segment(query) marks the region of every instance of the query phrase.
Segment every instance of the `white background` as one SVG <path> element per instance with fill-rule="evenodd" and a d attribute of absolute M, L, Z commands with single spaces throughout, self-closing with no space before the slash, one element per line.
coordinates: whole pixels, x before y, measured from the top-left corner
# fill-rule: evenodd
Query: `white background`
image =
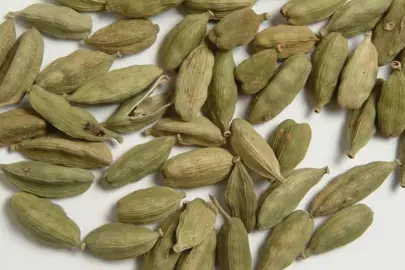
<path fill-rule="evenodd" d="M 401 190 L 394 175 L 391 175 L 380 189 L 363 201 L 373 209 L 375 213 L 373 224 L 363 237 L 343 248 L 293 264 L 289 269 L 295 270 L 322 269 L 334 270 L 383 269 L 403 269 L 405 214 L 405 190 Z M 299 122 L 309 122 L 313 130 L 313 138 L 307 155 L 300 167 L 322 167 L 328 165 L 331 171 L 306 197 L 299 207 L 304 210 L 311 198 L 335 176 L 356 165 L 378 160 L 390 161 L 395 159 L 397 140 L 375 137 L 357 156 L 355 160 L 348 159 L 345 154 L 348 146 L 346 126 L 346 112 L 333 105 L 325 109 L 318 115 L 313 112 L 313 105 L 308 92 L 303 90 L 286 110 L 272 121 L 255 128 L 267 139 L 276 126 L 283 120 L 291 118 Z M 107 262 L 77 251 L 57 250 L 39 245 L 24 236 L 10 221 L 7 209 L 9 197 L 17 190 L 8 183 L 0 172 L 0 205 L 1 209 L 0 224 L 0 269 L 9 270 L 36 269 L 47 270 L 81 270 L 133 270 L 142 269 L 140 260 L 130 260 L 115 262 Z M 148 177 L 138 182 L 113 191 L 105 191 L 98 184 L 94 184 L 87 193 L 77 197 L 54 201 L 65 208 L 66 212 L 81 228 L 83 237 L 92 230 L 105 223 L 114 222 L 114 206 L 118 199 L 135 190 L 155 185 L 161 181 L 161 177 L 157 175 Z M 158 42 L 144 52 L 117 60 L 114 65 L 114 69 L 131 65 L 156 63 L 157 50 L 165 35 L 183 17 L 175 10 L 150 18 L 160 26 Z M 83 45 L 76 41 L 59 40 L 45 37 L 45 52 L 43 68 L 57 58 L 67 55 Z M 265 28 L 283 22 L 278 10 L 286 1 L 259 0 L 254 8 L 258 12 L 269 12 L 271 16 L 270 22 L 264 22 L 261 27 Z M 125 142 L 121 145 L 114 143 L 111 148 L 115 159 L 135 145 L 146 142 L 152 138 L 143 137 L 139 133 L 125 136 Z M 208 200 L 208 194 L 214 194 L 221 198 L 226 182 L 211 187 L 187 190 L 189 200 L 199 196 Z M 23 0 L 1 0 L 0 16 L 4 16 L 10 11 L 18 11 L 33 3 L 41 1 Z M 118 17 L 105 13 L 92 14 L 94 21 L 93 32 L 113 22 Z M 255 258 L 268 232 L 255 232 L 250 235 L 251 252 Z M 93 107 L 89 110 L 102 122 L 114 111 L 115 106 L 108 107 Z M 3 148 L 0 152 L 0 163 L 11 163 L 23 159 L 20 155 Z M 250 97 L 241 97 L 238 103 L 236 117 L 244 117 Z M 237 64 L 248 56 L 245 47 L 235 49 L 235 60 Z M 256 183 L 259 194 L 269 185 L 265 180 L 258 178 Z M 27 27 L 19 20 L 16 27 L 19 36 Z M 360 43 L 363 37 L 357 37 L 351 40 L 352 49 Z M 172 156 L 189 149 L 184 147 L 175 147 Z M 390 69 L 381 67 L 380 76 L 386 78 Z M 317 31 L 320 25 L 310 26 Z M 218 218 L 218 228 L 222 223 L 222 219 Z M 1 112 L 12 108 L 0 108 Z M 316 219 L 317 225 L 322 220 Z M 52 0 L 44 1 L 52 4 Z"/>

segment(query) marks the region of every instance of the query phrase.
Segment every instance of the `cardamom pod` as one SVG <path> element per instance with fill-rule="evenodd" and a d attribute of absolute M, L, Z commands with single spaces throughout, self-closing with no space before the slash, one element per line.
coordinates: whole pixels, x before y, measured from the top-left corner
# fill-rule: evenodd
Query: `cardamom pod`
<path fill-rule="evenodd" d="M 106 74 L 101 75 L 89 81 L 80 87 L 72 94 L 66 97 L 67 100 L 72 102 L 84 104 L 95 104 L 118 103 L 123 102 L 137 94 L 142 92 L 163 74 L 163 70 L 155 65 L 136 65 L 111 71 Z"/>
<path fill-rule="evenodd" d="M 192 201 L 186 204 L 185 210 L 181 213 L 178 228 L 177 226 L 176 237 L 177 241 L 173 248 L 174 251 L 178 253 L 195 247 L 202 243 L 211 233 L 215 229 L 215 225 L 217 214 L 215 207 L 210 203 L 205 202 L 203 199 L 197 198 Z"/>
<path fill-rule="evenodd" d="M 39 73 L 43 58 L 44 46 L 43 39 L 40 33 L 35 29 L 30 29 L 21 35 L 9 53 L 4 63 L 0 69 L 0 107 L 15 104 L 21 101 L 21 100 L 34 82 L 37 75 Z"/>
<path fill-rule="evenodd" d="M 24 140 L 36 137 L 41 136 L 47 133 L 47 124 L 45 120 L 44 120 L 35 113 L 35 111 L 30 108 L 17 108 L 12 110 L 7 111 L 0 114 L 0 146 L 8 146 L 13 144 L 18 143 Z"/>
<path fill-rule="evenodd" d="M 306 54 L 298 54 L 288 58 L 273 77 L 267 86 L 255 96 L 250 105 L 250 109 L 248 117 L 248 121 L 253 124 L 259 124 L 271 120 L 282 112 L 287 106 L 291 104 L 300 91 L 305 85 L 311 72 L 312 65 L 310 60 Z"/>
<path fill-rule="evenodd" d="M 214 64 L 214 56 L 206 44 L 201 44 L 187 56 L 181 65 L 176 84 L 175 100 L 174 102 L 176 111 L 184 121 L 191 121 L 195 118 L 207 99 L 208 93 L 208 88 L 210 84 L 212 76 Z"/>
<path fill-rule="evenodd" d="M 398 159 L 401 164 L 405 164 L 405 134 L 402 134 L 400 138 L 399 137 L 398 154 Z M 401 186 L 401 187 L 405 188 L 405 166 L 401 165 L 403 166 L 400 166 L 400 176 L 399 182 Z"/>
<path fill-rule="evenodd" d="M 349 51 L 348 40 L 339 33 L 335 33 L 330 33 L 324 37 L 318 46 L 315 52 L 313 62 L 313 69 L 311 78 L 312 84 L 312 90 L 311 92 L 314 99 L 316 108 L 314 112 L 319 113 L 323 107 L 331 102 L 333 96 L 338 88 L 338 85 L 341 73 L 345 65 L 349 55 Z"/>
<path fill-rule="evenodd" d="M 200 13 L 208 11 L 212 11 L 214 15 L 211 19 L 218 20 L 223 18 L 227 15 L 237 10 L 253 6 L 256 0 L 220 0 L 222 1 L 214 0 L 184 0 L 183 5 L 183 9 L 188 13 Z"/>
<path fill-rule="evenodd" d="M 403 116 L 405 113 L 405 103 L 401 101 L 405 99 L 405 75 L 403 71 L 401 63 L 397 61 L 393 61 L 391 65 L 393 72 L 384 83 L 382 89 L 380 97 L 377 104 L 378 126 L 380 132 L 383 136 L 390 137 L 397 137 L 401 135 L 405 129 L 405 120 Z"/>
<path fill-rule="evenodd" d="M 209 11 L 201 14 L 192 14 L 188 15 L 169 32 L 166 36 L 159 50 L 159 57 L 164 68 L 169 70 L 173 70 L 178 68 L 189 53 L 199 46 L 205 35 L 206 34 L 208 21 L 213 14 Z"/>
<path fill-rule="evenodd" d="M 347 207 L 353 205 L 367 197 L 381 186 L 385 180 L 400 163 L 398 160 L 393 162 L 374 162 L 364 165 L 357 166 L 336 177 L 321 191 L 317 195 L 313 200 L 310 206 L 310 212 L 313 217 L 329 215 Z"/>
<path fill-rule="evenodd" d="M 308 247 L 302 255 L 303 258 L 307 258 L 310 256 L 324 253 L 348 244 L 352 242 L 364 234 L 367 229 L 371 226 L 374 213 L 369 207 L 363 204 L 358 204 L 342 210 L 333 215 L 322 224 L 313 235 Z"/>
<path fill-rule="evenodd" d="M 168 160 L 164 165 L 162 171 L 165 179 L 164 181 L 166 185 L 175 188 L 193 188 L 211 185 L 226 179 L 231 172 L 233 163 L 232 161 L 233 157 L 227 150 L 220 148 L 212 147 L 210 148 L 202 148 L 183 153 Z"/>
<path fill-rule="evenodd" d="M 305 123 L 303 124 L 298 124 L 293 120 L 286 120 L 279 125 L 270 138 L 269 143 L 270 147 L 273 149 L 276 156 L 279 162 L 281 170 L 283 174 L 294 170 L 305 157 L 309 147 L 311 141 L 312 135 L 312 131 L 310 125 Z"/>
<path fill-rule="evenodd" d="M 248 94 L 254 94 L 258 92 L 264 88 L 270 81 L 277 67 L 277 51 L 273 49 L 267 49 L 254 54 L 254 55 L 244 61 L 236 67 L 234 75 L 235 79 L 238 83 L 243 93 Z"/>
<path fill-rule="evenodd" d="M 268 179 L 272 180 L 274 179 L 284 184 L 285 180 L 280 171 L 279 163 L 272 149 L 263 138 L 248 122 L 243 119 L 239 118 L 233 121 L 231 127 L 230 143 L 233 150 L 242 160 L 245 165 L 260 175 Z"/>
<path fill-rule="evenodd" d="M 158 120 L 161 119 L 168 109 L 172 104 L 172 95 L 171 91 L 168 91 L 152 96 L 151 95 L 160 85 L 168 82 L 169 77 L 165 75 L 162 75 L 151 85 L 145 90 L 126 101 L 116 110 L 114 114 L 107 119 L 103 124 L 106 128 L 116 132 L 130 133 L 138 131 Z"/>
<path fill-rule="evenodd" d="M 378 1 L 370 0 L 357 0 L 355 1 L 349 1 L 336 11 L 328 23 L 321 29 L 320 34 L 325 37 L 327 33 L 336 32 L 340 32 L 344 37 L 349 37 L 357 35 L 365 31 L 369 31 L 373 29 L 375 25 L 379 22 L 383 15 L 388 10 L 393 0 L 382 0 Z"/>
<path fill-rule="evenodd" d="M 110 12 L 114 12 L 122 16 L 133 18 L 141 18 L 148 17 L 160 14 L 170 9 L 174 8 L 178 5 L 184 1 L 182 0 L 107 0 L 106 10 Z"/>
<path fill-rule="evenodd" d="M 107 260 L 115 260 L 132 259 L 144 254 L 153 248 L 158 239 L 162 236 L 161 232 L 153 231 L 149 228 L 138 226 L 131 224 L 113 223 L 104 225 L 94 230 L 88 234 L 84 240 L 86 249 L 87 249 L 95 256 Z"/>
<path fill-rule="evenodd" d="M 146 176 L 159 170 L 169 157 L 172 148 L 175 143 L 176 138 L 172 136 L 170 137 L 164 137 L 153 140 L 146 143 L 137 145 L 131 149 L 122 156 L 112 165 L 108 168 L 104 175 L 103 181 L 109 186 L 114 188 L 121 187 L 130 183 L 136 182 L 142 179 Z"/>
<path fill-rule="evenodd" d="M 317 169 L 308 168 L 296 170 L 286 175 L 286 183 L 279 185 L 274 188 L 271 186 L 267 192 L 263 196 L 260 200 L 260 202 L 257 214 L 257 225 L 260 230 L 270 229 L 294 211 L 302 200 L 312 187 L 314 187 L 321 180 L 324 175 L 329 173 L 328 167 Z"/>
<path fill-rule="evenodd" d="M 16 37 L 15 24 L 14 20 L 10 19 L 7 19 L 6 21 L 1 24 L 0 25 L 0 35 L 2 38 L 0 41 L 0 67 L 3 65 L 6 60 L 8 53 L 10 52 L 14 45 L 16 41 Z"/>
<path fill-rule="evenodd" d="M 337 101 L 342 108 L 355 109 L 360 108 L 369 96 L 373 88 L 377 78 L 378 68 L 378 54 L 375 47 L 371 41 L 371 32 L 367 32 L 365 39 L 356 49 L 352 56 L 349 59 L 343 70 L 340 81 L 340 85 L 338 91 Z"/>
<path fill-rule="evenodd" d="M 253 42 L 252 46 L 255 51 L 259 51 L 267 49 L 276 49 L 279 59 L 285 59 L 296 54 L 303 53 L 307 53 L 311 51 L 319 40 L 319 38 L 306 26 L 277 25 L 273 27 L 267 28 L 257 34 Z"/>
<path fill-rule="evenodd" d="M 22 161 L 11 164 L 0 164 L 0 168 L 4 173 L 8 181 L 25 192 L 46 198 L 65 198 L 79 195 L 84 193 L 89 189 L 93 182 L 94 176 L 91 172 L 81 169 L 71 168 L 34 161 Z"/>
<path fill-rule="evenodd" d="M 33 4 L 18 12 L 11 12 L 6 16 L 9 18 L 21 18 L 30 26 L 37 29 L 43 33 L 52 37 L 67 39 L 76 39 L 80 40 L 86 38 L 91 32 L 93 24 L 92 17 L 88 15 L 80 14 L 71 8 L 45 3 L 36 3 L 38 4 Z"/>
<path fill-rule="evenodd" d="M 305 249 L 307 244 L 311 238 L 314 227 L 314 221 L 306 211 L 298 210 L 292 213 L 281 222 L 274 227 L 268 237 L 260 253 L 257 270 L 284 269 L 291 265 Z"/>
<path fill-rule="evenodd" d="M 150 188 L 138 190 L 124 197 L 118 201 L 117 208 L 118 221 L 124 223 L 130 223 L 138 225 L 154 223 L 162 220 L 179 209 L 179 205 L 182 199 L 186 197 L 186 192 L 178 192 L 168 187 L 155 186 Z"/>
<path fill-rule="evenodd" d="M 117 56 L 115 55 L 110 55 L 100 52 L 96 52 L 88 50 L 80 49 L 66 56 L 59 58 L 54 61 L 38 74 L 35 83 L 50 92 L 58 94 L 71 93 L 87 82 L 95 78 L 108 72 Z"/>
<path fill-rule="evenodd" d="M 135 20 L 119 20 L 95 32 L 91 37 L 84 39 L 85 44 L 96 48 L 101 51 L 112 54 L 118 53 L 120 55 L 128 55 L 137 53 L 145 50 L 153 45 L 156 41 L 160 29 L 158 25 L 147 19 L 137 19 Z"/>
<path fill-rule="evenodd" d="M 256 197 L 254 184 L 250 174 L 245 167 L 238 156 L 233 159 L 234 167 L 230 176 L 228 182 L 224 195 L 226 204 L 227 204 L 231 211 L 232 217 L 235 217 L 241 219 L 245 226 L 247 231 L 250 232 L 254 230 L 256 225 L 257 195 Z"/>
<path fill-rule="evenodd" d="M 184 145 L 192 145 L 208 147 L 219 147 L 226 144 L 226 140 L 222 134 L 220 129 L 213 123 L 207 118 L 202 116 L 197 116 L 190 122 L 185 122 L 180 120 L 169 118 L 164 118 L 158 121 L 152 128 L 145 131 L 145 135 L 151 135 L 157 137 L 175 135 L 177 136 L 177 144 Z"/>
<path fill-rule="evenodd" d="M 47 199 L 39 198 L 28 193 L 18 192 L 13 195 L 10 199 L 10 209 L 15 218 L 14 220 L 26 235 L 39 242 L 46 245 L 57 248 L 65 248 L 70 249 L 74 248 L 83 249 L 83 245 L 80 239 L 80 230 L 76 223 L 68 217 L 63 208 Z"/>
<path fill-rule="evenodd" d="M 106 5 L 106 0 L 56 0 L 56 1 L 65 6 L 67 6 L 78 11 L 88 12 L 93 11 L 102 11 L 105 9 Z"/>
<path fill-rule="evenodd" d="M 99 124 L 94 116 L 87 111 L 81 108 L 72 106 L 61 96 L 51 93 L 36 85 L 33 85 L 29 92 L 28 98 L 31 105 L 34 109 L 37 112 L 46 120 L 52 124 L 53 126 L 71 137 L 91 141 L 101 141 L 115 138 L 120 143 L 124 140 L 121 136 L 106 129 Z"/>
<path fill-rule="evenodd" d="M 225 137 L 229 136 L 229 127 L 234 115 L 238 98 L 238 89 L 234 77 L 235 64 L 233 56 L 233 50 L 227 51 L 218 51 L 215 56 L 215 62 L 213 70 L 213 74 L 208 93 L 208 98 L 206 104 L 208 117 L 223 131 Z"/>
<path fill-rule="evenodd" d="M 19 152 L 28 158 L 37 161 L 76 168 L 89 169 L 96 169 L 103 168 L 110 165 L 112 163 L 113 159 L 111 152 L 107 145 L 101 142 L 90 142 L 61 138 L 54 136 L 44 136 L 42 137 L 36 138 L 29 140 L 25 140 L 17 144 L 11 145 L 10 150 Z"/>
<path fill-rule="evenodd" d="M 208 33 L 208 38 L 218 49 L 225 50 L 230 50 L 235 47 L 247 44 L 253 40 L 258 31 L 261 22 L 269 19 L 269 15 L 266 13 L 258 15 L 250 7 L 237 10 L 227 15 L 218 22 L 212 30 Z"/>

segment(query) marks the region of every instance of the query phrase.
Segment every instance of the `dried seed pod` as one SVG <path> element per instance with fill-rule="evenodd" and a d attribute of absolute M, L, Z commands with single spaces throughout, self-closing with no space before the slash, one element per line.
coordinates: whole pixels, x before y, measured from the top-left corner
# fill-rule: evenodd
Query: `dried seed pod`
<path fill-rule="evenodd" d="M 353 205 L 367 197 L 381 186 L 385 180 L 400 163 L 398 160 L 393 162 L 374 162 L 364 165 L 354 167 L 346 172 L 336 177 L 321 191 L 317 195 L 313 200 L 310 207 L 310 212 L 313 217 L 329 215 L 347 207 Z"/>
<path fill-rule="evenodd" d="M 29 6 L 26 8 L 18 12 L 12 12 L 8 13 L 7 17 L 12 18 L 21 18 L 30 26 L 37 29 L 47 35 L 58 38 L 67 39 L 78 39 L 80 40 L 87 37 L 90 33 L 92 29 L 92 16 L 81 14 L 70 8 L 46 3 L 38 3 Z"/>
<path fill-rule="evenodd" d="M 371 32 L 367 32 L 365 39 L 356 49 L 355 51 L 348 61 L 342 73 L 340 85 L 338 91 L 337 101 L 342 108 L 355 109 L 360 108 L 369 96 L 373 88 L 377 78 L 378 68 L 378 54 L 375 47 L 371 41 Z"/>
<path fill-rule="evenodd" d="M 122 16 L 133 18 L 142 18 L 157 15 L 162 13 L 170 9 L 174 8 L 178 5 L 184 1 L 182 0 L 107 0 L 106 10 L 110 12 L 115 12 Z"/>
<path fill-rule="evenodd" d="M 0 35 L 2 38 L 0 41 L 0 67 L 3 65 L 6 59 L 8 54 L 11 50 L 13 47 L 16 41 L 16 37 L 15 24 L 14 20 L 10 19 L 7 19 L 6 21 L 1 24 L 0 25 Z"/>
<path fill-rule="evenodd" d="M 226 179 L 231 172 L 233 163 L 232 161 L 233 157 L 226 149 L 211 147 L 213 148 L 202 148 L 183 153 L 168 160 L 163 167 L 162 171 L 165 178 L 165 184 L 174 188 L 193 188 L 211 185 Z"/>
<path fill-rule="evenodd" d="M 208 88 L 211 81 L 214 64 L 214 56 L 206 44 L 202 44 L 194 50 L 186 57 L 181 66 L 180 69 L 176 84 L 175 102 L 175 109 L 184 121 L 191 121 L 195 118 L 207 99 L 208 93 Z"/>
<path fill-rule="evenodd" d="M 188 13 L 200 13 L 208 11 L 212 11 L 214 15 L 212 19 L 219 20 L 223 18 L 227 15 L 237 10 L 253 6 L 255 1 L 253 0 L 223 0 L 219 1 L 215 0 L 184 0 L 183 5 L 183 9 Z"/>
<path fill-rule="evenodd" d="M 87 82 L 95 78 L 108 72 L 117 56 L 115 55 L 110 55 L 100 52 L 96 52 L 88 50 L 80 49 L 67 56 L 59 58 L 54 61 L 38 74 L 35 83 L 50 92 L 58 94 L 71 93 Z"/>
<path fill-rule="evenodd" d="M 245 165 L 257 173 L 266 178 L 272 180 L 274 179 L 284 184 L 285 180 L 281 173 L 279 163 L 272 149 L 262 137 L 248 122 L 239 118 L 233 121 L 231 127 L 231 132 L 230 143 L 233 150 L 242 160 Z"/>
<path fill-rule="evenodd" d="M 155 43 L 160 29 L 158 25 L 153 23 L 147 19 L 138 19 L 134 20 L 120 20 L 97 31 L 90 37 L 85 39 L 84 42 L 88 45 L 96 48 L 101 51 L 112 54 L 128 55 L 137 53 L 145 50 Z"/>
<path fill-rule="evenodd" d="M 295 210 L 299 204 L 312 187 L 313 187 L 322 179 L 324 175 L 329 173 L 328 167 L 316 169 L 309 168 L 296 170 L 286 175 L 286 183 L 276 186 L 275 188 L 271 186 L 263 195 L 260 199 L 257 215 L 257 227 L 261 230 L 266 230 L 271 228 L 277 224 Z"/>
<path fill-rule="evenodd" d="M 316 108 L 314 112 L 319 113 L 324 106 L 330 103 L 334 94 L 338 88 L 338 84 L 341 73 L 349 56 L 349 51 L 348 40 L 339 33 L 330 33 L 323 38 L 316 50 L 314 55 L 312 77 L 311 75 L 312 87 L 311 93 L 315 101 Z"/>
<path fill-rule="evenodd" d="M 107 260 L 115 260 L 132 259 L 144 254 L 153 248 L 158 239 L 162 237 L 161 232 L 153 231 L 145 227 L 136 226 L 132 224 L 113 223 L 111 224 L 107 224 L 100 227 L 89 233 L 84 240 L 86 247 L 94 256 Z"/>
<path fill-rule="evenodd" d="M 175 142 L 176 138 L 172 136 L 170 137 L 164 137 L 153 140 L 146 143 L 137 145 L 131 149 L 122 156 L 112 165 L 105 172 L 103 180 L 108 186 L 117 188 L 142 179 L 148 175 L 159 170 L 169 157 L 172 148 Z"/>
<path fill-rule="evenodd" d="M 253 124 L 259 124 L 271 120 L 284 110 L 295 98 L 303 87 L 304 87 L 311 72 L 312 65 L 310 60 L 306 54 L 298 54 L 287 59 L 265 88 L 255 96 L 250 105 L 248 121 Z"/>
<path fill-rule="evenodd" d="M 291 214 L 281 222 L 274 227 L 266 241 L 260 253 L 257 270 L 284 269 L 291 265 L 294 261 L 305 249 L 307 244 L 311 238 L 314 227 L 314 221 L 306 211 L 298 210 Z"/>
<path fill-rule="evenodd" d="M 41 197 L 50 198 L 65 198 L 79 195 L 86 192 L 92 184 L 94 176 L 91 172 L 81 169 L 65 167 L 42 162 L 30 161 L 23 161 L 11 164 L 1 164 L 0 168 L 6 176 L 7 180 L 17 187 L 24 191 Z"/>
<path fill-rule="evenodd" d="M 234 76 L 236 81 L 238 82 L 243 93 L 248 94 L 255 94 L 261 90 L 269 83 L 271 78 L 276 70 L 277 66 L 277 54 L 276 50 L 272 49 L 268 49 L 257 53 L 242 62 L 235 70 Z"/>
<path fill-rule="evenodd" d="M 62 207 L 51 202 L 50 200 L 39 198 L 33 195 L 26 193 L 20 192 L 14 194 L 10 199 L 10 208 L 12 213 L 15 217 L 14 221 L 18 224 L 24 233 L 40 243 L 57 248 L 65 248 L 70 249 L 75 248 L 82 249 L 83 245 L 80 239 L 80 230 L 76 223 L 68 217 Z"/>
<path fill-rule="evenodd" d="M 345 209 L 338 212 L 332 216 L 321 225 L 312 237 L 308 247 L 302 255 L 303 258 L 307 258 L 310 256 L 327 252 L 350 243 L 362 236 L 372 223 L 374 213 L 369 207 L 363 204 L 358 204 Z"/>
<path fill-rule="evenodd" d="M 56 1 L 65 6 L 67 6 L 78 11 L 88 12 L 93 11 L 102 11 L 105 9 L 106 5 L 106 0 L 56 0 Z"/>

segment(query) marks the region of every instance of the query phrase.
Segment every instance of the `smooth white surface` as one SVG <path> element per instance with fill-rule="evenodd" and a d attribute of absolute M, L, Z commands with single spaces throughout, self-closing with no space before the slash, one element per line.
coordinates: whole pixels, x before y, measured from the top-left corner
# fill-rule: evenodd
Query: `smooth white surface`
<path fill-rule="evenodd" d="M 350 245 L 326 254 L 310 258 L 292 265 L 287 269 L 296 270 L 342 270 L 352 270 L 365 269 L 372 270 L 387 269 L 392 270 L 404 268 L 402 257 L 405 244 L 403 233 L 405 226 L 405 190 L 401 190 L 393 175 L 386 180 L 383 186 L 363 202 L 370 206 L 375 211 L 374 222 L 365 235 Z M 331 171 L 306 197 L 299 207 L 304 210 L 312 197 L 335 176 L 354 166 L 378 160 L 390 161 L 395 159 L 397 140 L 375 137 L 358 155 L 355 160 L 348 159 L 345 154 L 347 150 L 346 112 L 333 105 L 325 109 L 318 115 L 313 113 L 312 102 L 306 90 L 302 91 L 291 105 L 271 122 L 255 127 L 266 139 L 281 121 L 291 118 L 299 122 L 309 122 L 313 130 L 313 139 L 307 156 L 299 167 L 322 167 L 328 165 Z M 138 270 L 142 269 L 141 260 L 130 260 L 115 262 L 102 261 L 88 254 L 74 251 L 57 250 L 39 245 L 29 239 L 11 223 L 7 211 L 8 198 L 17 190 L 5 181 L 4 175 L 0 172 L 0 204 L 1 210 L 0 223 L 0 270 L 21 270 L 25 269 L 46 270 Z M 160 175 L 148 177 L 141 181 L 116 190 L 104 191 L 98 184 L 94 184 L 88 192 L 78 197 L 54 201 L 63 207 L 71 218 L 76 221 L 82 231 L 83 237 L 92 230 L 105 223 L 112 222 L 114 217 L 114 206 L 118 199 L 135 190 L 151 186 L 160 181 Z M 148 64 L 155 63 L 158 47 L 165 35 L 183 17 L 175 10 L 150 18 L 161 27 L 157 43 L 147 50 L 134 56 L 125 57 L 116 61 L 113 69 L 135 64 Z M 45 54 L 42 68 L 46 67 L 51 61 L 68 54 L 80 47 L 85 47 L 76 41 L 58 40 L 45 37 Z M 284 22 L 279 13 L 279 9 L 286 1 L 259 0 L 254 8 L 258 12 L 270 12 L 271 20 L 262 24 L 262 28 Z M 123 145 L 114 144 L 112 149 L 115 159 L 135 145 L 151 140 L 138 134 L 126 136 Z M 221 199 L 226 182 L 211 187 L 187 190 L 188 200 L 198 197 L 208 199 L 208 194 L 214 194 Z M 0 16 L 4 16 L 10 11 L 17 11 L 39 1 L 23 0 L 1 0 Z M 95 31 L 113 22 L 117 18 L 110 13 L 93 14 Z M 255 232 L 250 235 L 252 253 L 255 258 L 268 232 Z M 89 110 L 101 121 L 106 119 L 114 110 L 115 106 L 93 107 Z M 23 159 L 20 155 L 3 148 L 0 152 L 0 163 L 11 163 Z M 245 113 L 250 97 L 241 97 L 238 103 L 235 117 L 242 117 Z M 235 53 L 235 60 L 237 64 L 248 56 L 245 48 L 236 48 Z M 269 183 L 259 178 L 256 182 L 258 192 L 265 190 Z M 171 152 L 173 156 L 190 148 L 177 147 Z M 18 35 L 27 28 L 23 22 L 18 21 Z M 362 36 L 351 39 L 352 48 L 362 41 Z M 389 70 L 385 67 L 381 69 L 380 76 L 386 78 Z M 319 25 L 311 26 L 314 30 L 319 30 Z M 12 108 L 0 108 L 1 112 Z M 218 227 L 222 224 L 222 220 L 218 219 Z M 322 219 L 316 219 L 318 225 Z M 48 0 L 44 2 L 54 3 Z"/>

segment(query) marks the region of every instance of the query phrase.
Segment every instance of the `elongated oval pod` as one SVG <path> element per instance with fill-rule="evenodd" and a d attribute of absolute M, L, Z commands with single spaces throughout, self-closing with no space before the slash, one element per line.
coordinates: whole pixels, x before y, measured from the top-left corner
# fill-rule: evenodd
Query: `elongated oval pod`
<path fill-rule="evenodd" d="M 15 24 L 14 20 L 10 19 L 8 19 L 1 24 L 0 25 L 0 35 L 2 38 L 0 42 L 0 67 L 3 65 L 6 59 L 9 52 L 10 52 L 14 45 L 16 41 L 16 37 Z"/>

